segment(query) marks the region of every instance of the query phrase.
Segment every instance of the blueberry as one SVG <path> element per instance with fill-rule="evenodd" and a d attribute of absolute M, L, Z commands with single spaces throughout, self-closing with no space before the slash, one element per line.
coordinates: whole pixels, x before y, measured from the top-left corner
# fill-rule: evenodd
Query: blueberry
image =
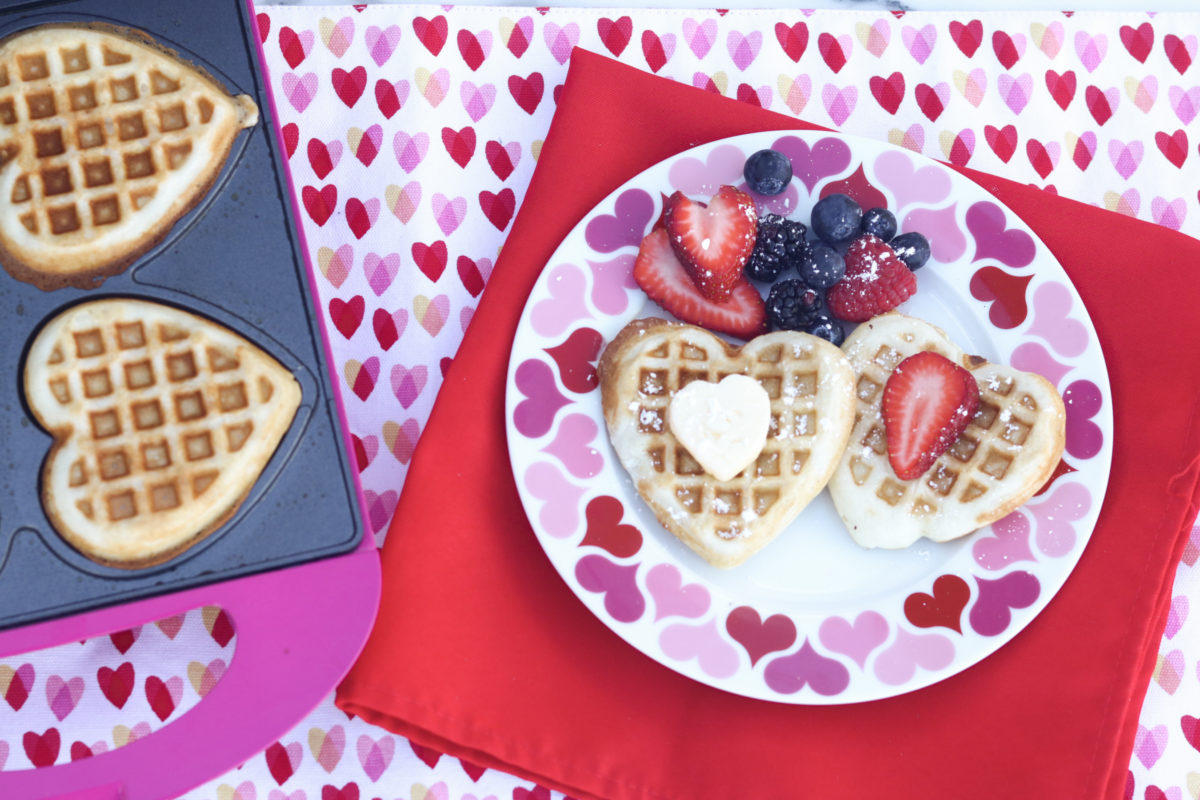
<path fill-rule="evenodd" d="M 845 261 L 843 255 L 830 245 L 823 242 L 816 242 L 809 247 L 807 255 L 799 261 L 797 269 L 801 279 L 813 288 L 827 288 L 838 282 L 845 274 Z"/>
<path fill-rule="evenodd" d="M 906 232 L 895 237 L 889 243 L 896 254 L 906 265 L 911 270 L 919 269 L 927 262 L 931 254 L 929 242 L 925 236 L 917 232 Z"/>
<path fill-rule="evenodd" d="M 897 221 L 893 213 L 883 207 L 875 207 L 864 212 L 861 224 L 862 233 L 876 236 L 885 242 L 891 240 L 896 234 L 898 228 Z"/>
<path fill-rule="evenodd" d="M 761 195 L 779 195 L 788 187 L 793 175 L 793 170 L 790 160 L 781 152 L 770 149 L 764 149 L 756 152 L 747 159 L 744 166 L 744 177 L 750 189 Z"/>
<path fill-rule="evenodd" d="M 841 346 L 845 338 L 845 333 L 840 323 L 830 315 L 822 313 L 814 316 L 803 332 L 825 339 L 836 346 Z"/>
<path fill-rule="evenodd" d="M 811 214 L 811 229 L 818 238 L 830 244 L 834 244 L 848 240 L 858 235 L 863 215 L 861 206 L 849 196 L 839 193 L 834 193 L 822 198 L 813 206 Z"/>
<path fill-rule="evenodd" d="M 770 290 L 766 301 L 767 319 L 772 330 L 803 330 L 809 326 L 814 318 L 826 314 L 824 300 L 821 293 L 797 279 L 787 279 L 774 284 Z"/>

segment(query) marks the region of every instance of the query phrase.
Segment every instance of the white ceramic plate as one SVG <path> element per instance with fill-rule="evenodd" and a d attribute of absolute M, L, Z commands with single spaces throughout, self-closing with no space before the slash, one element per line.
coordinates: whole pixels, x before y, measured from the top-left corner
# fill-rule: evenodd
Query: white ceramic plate
<path fill-rule="evenodd" d="M 590 212 L 561 244 L 530 294 L 512 349 L 505 408 L 511 462 L 525 510 L 549 559 L 581 601 L 629 644 L 668 667 L 705 684 L 742 695 L 792 704 L 831 704 L 874 700 L 918 689 L 960 672 L 997 650 L 1030 622 L 1065 583 L 1089 540 L 1105 494 L 1112 453 L 1111 391 L 1102 353 L 1086 309 L 1057 260 L 1025 224 L 977 184 L 939 163 L 884 143 L 821 132 L 769 132 L 724 139 L 678 154 L 634 177 Z M 796 173 L 786 193 L 772 198 L 756 197 L 762 210 L 808 220 L 812 203 L 832 190 L 850 193 L 866 207 L 883 204 L 897 215 L 901 231 L 918 230 L 930 239 L 934 258 L 918 272 L 918 293 L 898 309 L 941 326 L 966 351 L 1044 375 L 1062 391 L 1067 404 L 1066 466 L 1041 493 L 1013 515 L 946 545 L 923 542 L 901 551 L 863 550 L 850 540 L 825 491 L 767 548 L 733 571 L 713 569 L 658 524 L 608 445 L 594 365 L 604 344 L 633 318 L 666 315 L 637 288 L 630 275 L 638 244 L 660 214 L 662 198 L 677 190 L 704 201 L 725 183 L 741 186 L 745 157 L 767 146 L 788 153 Z"/>

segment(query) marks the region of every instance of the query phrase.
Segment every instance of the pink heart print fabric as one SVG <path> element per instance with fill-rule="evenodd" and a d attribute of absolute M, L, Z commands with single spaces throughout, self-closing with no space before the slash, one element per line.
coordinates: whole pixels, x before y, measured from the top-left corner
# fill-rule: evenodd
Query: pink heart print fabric
<path fill-rule="evenodd" d="M 603 53 L 653 73 L 853 134 L 891 142 L 930 157 L 1023 181 L 1088 203 L 1200 237 L 1200 51 L 1200 14 L 1010 12 L 986 14 L 866 11 L 728 11 L 347 5 L 343 6 L 260 6 L 256 17 L 310 258 L 365 496 L 365 517 L 379 544 L 445 373 L 483 292 L 538 158 L 574 46 Z M 220 609 L 209 607 L 131 630 L 0 661 L 0 770 L 46 768 L 120 747 L 184 716 L 220 680 L 237 647 L 237 635 Z M 329 695 L 306 719 L 282 721 L 279 738 L 253 758 L 184 795 L 195 800 L 353 800 L 377 797 L 419 800 L 538 800 L 561 796 L 535 784 L 415 745 L 338 711 Z M 1179 565 L 1175 592 L 1129 769 L 1126 797 L 1183 800 L 1200 794 L 1200 622 L 1188 610 L 1200 601 L 1199 528 Z M 762 658 L 788 634 L 767 618 L 738 619 L 738 641 Z M 878 620 L 862 617 L 821 633 L 851 657 L 872 645 Z M 649 589 L 682 614 L 707 601 L 664 566 Z M 629 547 L 629 535 L 599 500 L 585 510 L 608 549 Z M 936 170 L 925 177 L 902 158 L 893 184 L 909 186 L 912 203 L 938 190 Z M 977 241 L 1018 256 L 985 215 L 966 221 Z M 554 362 L 572 364 L 597 343 L 566 340 Z M 1054 368 L 1049 353 L 1032 348 L 1019 354 L 1023 369 Z M 819 674 L 818 654 L 799 651 L 792 671 Z M 1038 293 L 1038 319 L 1051 319 L 1062 299 Z M 1054 547 L 1054 520 L 1037 521 L 1038 546 Z M 600 219 L 595 240 L 623 244 L 617 219 L 608 231 Z M 983 275 L 980 289 L 1002 299 L 1010 293 Z M 1029 542 L 1030 531 L 1010 531 L 1010 542 Z M 1088 430 L 1076 432 L 1076 447 L 1088 447 Z M 997 301 L 992 314 L 1020 313 Z M 1181 268 L 1141 264 L 1130 270 Z M 1010 546 L 1000 530 L 994 548 Z M 546 497 L 557 490 L 547 475 Z"/>

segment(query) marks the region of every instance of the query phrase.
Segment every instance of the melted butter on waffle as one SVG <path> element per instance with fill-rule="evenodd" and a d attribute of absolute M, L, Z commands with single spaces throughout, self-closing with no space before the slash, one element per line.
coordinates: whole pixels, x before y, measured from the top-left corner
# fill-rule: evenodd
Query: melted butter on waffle
<path fill-rule="evenodd" d="M 44 25 L 21 32 L 0 41 L 0 260 L 12 275 L 47 290 L 67 285 L 87 288 L 124 268 L 165 236 L 172 225 L 205 194 L 218 174 L 239 131 L 257 123 L 257 107 L 247 95 L 233 97 L 202 72 L 144 40 L 100 26 Z"/>

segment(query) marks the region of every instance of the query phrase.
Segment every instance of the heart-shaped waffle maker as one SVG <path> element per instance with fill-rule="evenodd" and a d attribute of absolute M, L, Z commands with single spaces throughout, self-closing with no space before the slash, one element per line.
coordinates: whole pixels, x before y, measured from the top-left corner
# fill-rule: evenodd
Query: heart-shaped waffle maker
<path fill-rule="evenodd" d="M 1065 442 L 1065 411 L 1059 392 L 1045 378 L 968 355 L 934 325 L 899 313 L 887 313 L 862 324 L 847 338 L 842 347 L 857 374 L 856 393 L 856 421 L 845 453 L 829 485 L 833 502 L 853 538 L 864 547 L 905 548 L 922 537 L 941 542 L 960 537 L 1001 518 L 1022 505 L 1044 485 L 1059 463 Z M 906 357 L 923 350 L 936 351 L 972 373 L 980 389 L 980 409 L 958 440 L 918 479 L 906 481 L 897 477 L 888 461 L 886 436 L 881 410 L 883 390 L 891 371 Z"/>
<path fill-rule="evenodd" d="M 55 438 L 42 472 L 42 504 L 52 524 L 70 544 L 96 562 L 135 569 L 159 563 L 185 550 L 219 527 L 241 504 L 286 433 L 301 402 L 301 388 L 292 373 L 255 345 L 221 325 L 172 307 L 142 300 L 112 298 L 75 305 L 47 322 L 32 342 L 24 368 L 24 395 L 38 422 Z"/>
<path fill-rule="evenodd" d="M 205 194 L 218 174 L 240 129 L 256 124 L 258 111 L 249 96 L 232 97 L 209 76 L 134 33 L 96 26 L 54 24 L 31 28 L 0 41 L 0 260 L 13 276 L 48 290 L 70 285 L 85 289 L 123 269 L 165 236 L 173 224 Z"/>
<path fill-rule="evenodd" d="M 853 422 L 853 371 L 838 348 L 817 337 L 787 330 L 763 335 L 737 348 L 702 328 L 658 319 L 632 321 L 607 345 L 599 364 L 604 416 L 616 454 L 660 523 L 710 563 L 721 568 L 736 567 L 775 538 L 825 486 L 844 448 Z M 765 447 L 752 464 L 730 480 L 720 480 L 706 473 L 672 433 L 667 424 L 667 408 L 677 390 L 695 380 L 717 382 L 729 374 L 746 374 L 757 380 L 770 398 L 770 425 Z"/>

